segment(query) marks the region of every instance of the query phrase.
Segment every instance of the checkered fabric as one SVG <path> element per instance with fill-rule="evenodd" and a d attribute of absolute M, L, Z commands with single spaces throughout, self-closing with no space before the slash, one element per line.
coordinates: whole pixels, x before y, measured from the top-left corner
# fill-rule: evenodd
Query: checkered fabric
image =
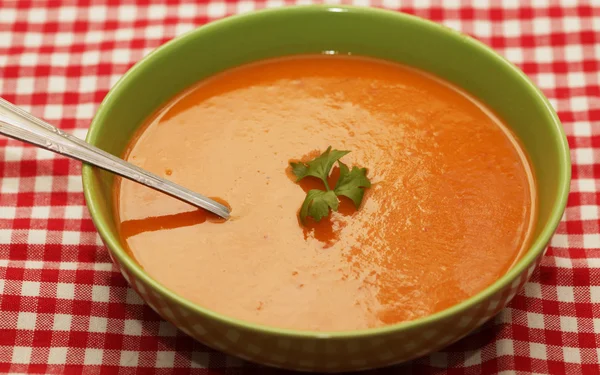
<path fill-rule="evenodd" d="M 443 0 L 358 0 L 355 4 L 391 8 L 425 17 L 479 38 L 522 68 L 549 97 L 566 129 L 573 160 L 573 178 L 568 208 L 546 255 L 526 286 L 496 318 L 466 338 L 448 348 L 405 365 L 381 371 L 392 373 L 478 374 L 485 373 L 600 374 L 600 27 L 600 1 L 479 1 Z M 204 347 L 156 315 L 127 284 L 122 275 L 114 268 L 85 208 L 78 163 L 0 136 L 0 373 L 149 374 L 236 374 L 273 372 Z M 294 0 L 250 1 L 223 0 L 199 4 L 173 1 L 155 4 L 150 1 L 0 0 L 0 96 L 82 138 L 95 110 L 114 82 L 136 61 L 171 38 L 217 18 L 262 8 L 296 4 Z"/>

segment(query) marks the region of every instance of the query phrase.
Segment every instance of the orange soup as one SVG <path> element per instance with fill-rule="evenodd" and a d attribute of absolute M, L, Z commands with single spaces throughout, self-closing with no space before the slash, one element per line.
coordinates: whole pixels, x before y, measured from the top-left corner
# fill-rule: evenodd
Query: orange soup
<path fill-rule="evenodd" d="M 336 331 L 377 327 L 423 317 L 447 308 L 477 294 L 507 272 L 528 246 L 535 214 L 535 188 L 530 166 L 520 145 L 502 121 L 472 97 L 453 86 L 421 71 L 378 60 L 346 56 L 297 56 L 259 62 L 226 71 L 201 82 L 163 107 L 144 125 L 126 153 L 128 161 L 207 196 L 223 198 L 232 208 L 232 218 L 226 222 L 215 220 L 201 210 L 127 180 L 119 181 L 116 191 L 119 232 L 134 257 L 150 276 L 181 296 L 224 315 L 270 326 L 303 330 Z M 323 182 L 311 177 L 297 183 L 291 172 L 290 161 L 308 161 L 329 148 L 352 151 L 341 159 L 348 166 L 364 167 L 371 182 L 357 211 L 349 199 L 341 196 L 339 209 L 317 223 L 310 218 L 302 225 L 297 215 L 309 189 L 323 188 Z M 338 177 L 339 167 L 334 168 L 329 178 L 333 184 Z"/>

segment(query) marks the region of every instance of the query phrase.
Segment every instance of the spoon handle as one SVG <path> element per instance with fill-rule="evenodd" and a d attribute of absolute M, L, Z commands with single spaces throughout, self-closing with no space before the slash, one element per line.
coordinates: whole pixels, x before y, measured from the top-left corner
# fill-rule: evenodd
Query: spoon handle
<path fill-rule="evenodd" d="M 215 201 L 131 164 L 53 126 L 0 98 L 0 133 L 12 138 L 26 142 L 59 154 L 93 165 L 149 187 L 197 207 L 203 208 L 225 219 L 230 218 L 230 212 L 227 207 Z"/>

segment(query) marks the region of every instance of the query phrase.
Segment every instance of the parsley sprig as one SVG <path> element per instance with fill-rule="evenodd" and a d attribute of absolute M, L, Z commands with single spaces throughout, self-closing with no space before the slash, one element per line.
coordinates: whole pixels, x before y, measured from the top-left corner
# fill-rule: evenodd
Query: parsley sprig
<path fill-rule="evenodd" d="M 367 169 L 354 166 L 350 170 L 347 165 L 341 162 L 340 159 L 351 151 L 332 150 L 330 145 L 326 151 L 314 159 L 308 162 L 291 162 L 292 171 L 297 178 L 297 182 L 308 176 L 312 176 L 320 179 L 324 184 L 326 190 L 313 189 L 308 192 L 300 210 L 300 220 L 304 225 L 308 216 L 318 222 L 324 217 L 329 216 L 330 210 L 337 211 L 339 206 L 338 196 L 346 196 L 352 200 L 357 210 L 360 206 L 364 195 L 365 189 L 370 187 L 372 182 L 366 177 Z M 328 178 L 332 168 L 337 161 L 340 169 L 340 175 L 335 187 L 331 189 L 328 182 Z"/>

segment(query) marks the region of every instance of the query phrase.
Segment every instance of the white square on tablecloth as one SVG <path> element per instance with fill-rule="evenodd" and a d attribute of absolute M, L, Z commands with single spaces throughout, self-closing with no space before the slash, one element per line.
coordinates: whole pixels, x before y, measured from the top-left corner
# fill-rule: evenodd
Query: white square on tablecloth
<path fill-rule="evenodd" d="M 226 5 L 224 2 L 218 1 L 216 2 L 211 2 L 207 4 L 206 12 L 207 10 L 207 15 L 212 18 L 218 18 L 222 17 L 226 15 Z"/>
<path fill-rule="evenodd" d="M 122 332 L 126 335 L 141 336 L 142 332 L 142 324 L 140 321 L 132 319 L 126 319 L 124 323 L 124 332 Z"/>
<path fill-rule="evenodd" d="M 71 283 L 62 283 L 58 282 L 57 285 L 56 294 L 57 298 L 68 299 L 74 299 L 75 293 L 75 285 Z"/>
<path fill-rule="evenodd" d="M 100 59 L 100 52 L 96 50 L 91 50 L 87 51 L 84 51 L 81 56 L 81 63 L 84 65 L 94 65 L 98 63 Z M 98 33 L 99 37 L 99 39 L 101 39 L 101 35 L 102 34 Z"/>
<path fill-rule="evenodd" d="M 551 63 L 553 60 L 554 55 L 552 47 L 544 46 L 538 46 L 534 48 L 534 51 L 535 59 L 537 63 Z"/>
<path fill-rule="evenodd" d="M 582 205 L 580 208 L 581 219 L 584 220 L 595 220 L 599 219 L 599 207 L 594 205 Z"/>
<path fill-rule="evenodd" d="M 39 56 L 38 54 L 30 53 L 24 53 L 20 55 L 19 60 L 21 66 L 35 66 L 39 64 Z"/>
<path fill-rule="evenodd" d="M 75 205 L 65 206 L 65 219 L 80 219 L 83 217 L 83 213 L 84 207 Z"/>
<path fill-rule="evenodd" d="M 9 162 L 22 160 L 23 154 L 23 148 L 20 144 L 19 146 L 5 146 L 4 149 L 4 161 Z"/>
<path fill-rule="evenodd" d="M 51 93 L 62 93 L 66 91 L 67 89 L 67 81 L 66 77 L 60 76 L 50 76 L 48 80 L 48 92 Z"/>
<path fill-rule="evenodd" d="M 577 32 L 581 31 L 582 20 L 578 17 L 571 17 L 567 16 L 562 18 L 563 30 L 565 32 Z"/>
<path fill-rule="evenodd" d="M 146 37 L 156 39 L 160 38 L 164 36 L 165 30 L 164 26 L 160 25 L 152 25 L 147 27 L 145 33 Z M 123 50 L 116 50 L 115 53 L 118 53 L 120 62 L 127 63 L 131 59 L 131 55 L 129 51 Z"/>
<path fill-rule="evenodd" d="M 562 316 L 560 318 L 560 326 L 562 331 L 565 332 L 578 332 L 578 327 L 577 318 L 574 317 Z"/>
<path fill-rule="evenodd" d="M 23 312 L 23 311 L 18 313 L 17 324 L 17 329 L 22 330 L 31 330 L 35 329 L 36 324 L 37 314 L 32 312 Z"/>
<path fill-rule="evenodd" d="M 581 178 L 575 181 L 579 189 L 579 192 L 596 192 L 596 182 L 594 179 L 586 178 Z"/>
<path fill-rule="evenodd" d="M 58 331 L 70 331 L 71 329 L 72 316 L 68 314 L 56 314 L 54 315 L 53 324 L 53 330 Z"/>
<path fill-rule="evenodd" d="M 286 4 L 281 0 L 267 0 L 265 6 L 267 8 L 274 8 L 282 6 Z"/>
<path fill-rule="evenodd" d="M 596 249 L 600 248 L 600 234 L 596 233 L 592 234 L 583 234 L 583 247 L 585 248 L 592 249 Z"/>
<path fill-rule="evenodd" d="M 25 262 L 25 268 L 28 269 L 42 269 L 44 265 L 44 262 L 42 261 L 30 260 L 26 261 Z"/>
<path fill-rule="evenodd" d="M 58 19 L 59 19 L 63 22 L 71 22 L 77 19 L 77 8 L 68 6 L 62 6 L 59 8 Z"/>
<path fill-rule="evenodd" d="M 118 19 L 126 21 L 128 21 L 132 19 L 135 19 L 137 11 L 136 12 L 136 7 L 131 5 L 122 5 L 118 7 Z"/>
<path fill-rule="evenodd" d="M 538 343 L 531 343 L 529 344 L 530 348 L 530 351 L 531 357 L 537 359 L 546 360 L 547 358 L 546 350 L 546 346 L 542 344 Z"/>
<path fill-rule="evenodd" d="M 467 354 L 466 352 L 464 366 L 466 367 L 470 366 L 474 366 L 481 365 L 482 361 L 481 352 L 477 350 L 469 352 Z"/>
<path fill-rule="evenodd" d="M 31 77 L 22 77 L 18 79 L 17 78 L 16 92 L 21 95 L 33 94 L 35 90 L 34 83 L 35 83 L 35 79 Z M 0 36 L 0 41 L 1 39 L 1 34 Z"/>
<path fill-rule="evenodd" d="M 46 243 L 47 230 L 32 229 L 28 231 L 27 236 L 27 243 L 31 245 L 35 244 L 39 244 L 41 245 Z"/>
<path fill-rule="evenodd" d="M 113 50 L 112 55 L 112 60 L 116 63 L 126 64 L 132 61 L 131 49 L 117 49 Z M 148 27 L 146 34 L 150 37 L 154 36 L 156 38 L 162 37 L 164 29 L 160 25 Z"/>
<path fill-rule="evenodd" d="M 586 74 L 582 72 L 567 72 L 567 81 L 569 86 L 572 87 L 580 87 L 585 86 L 586 82 Z"/>
<path fill-rule="evenodd" d="M 139 352 L 135 351 L 131 351 L 125 350 L 121 352 L 120 359 L 120 365 L 124 367 L 134 367 L 138 366 L 139 356 Z"/>
<path fill-rule="evenodd" d="M 100 285 L 93 285 L 92 288 L 92 300 L 96 302 L 107 302 L 109 301 L 110 293 L 110 289 L 108 286 Z"/>
<path fill-rule="evenodd" d="M 539 34 L 547 34 L 551 32 L 552 28 L 552 26 L 549 18 L 545 17 L 535 17 L 532 21 L 533 29 L 534 33 Z"/>
<path fill-rule="evenodd" d="M 520 1 L 518 0 L 503 0 L 502 5 L 505 8 L 518 8 Z"/>
<path fill-rule="evenodd" d="M 62 117 L 63 109 L 62 105 L 57 105 L 49 104 L 45 106 L 44 111 L 44 118 L 48 120 L 54 119 L 58 119 Z M 50 151 L 46 150 L 40 150 L 53 156 L 48 158 L 52 158 L 56 157 L 54 153 Z"/>
<path fill-rule="evenodd" d="M 554 74 L 542 73 L 538 74 L 537 73 L 535 80 L 539 87 L 543 89 L 551 89 L 555 87 L 556 85 L 555 78 L 556 78 Z"/>
<path fill-rule="evenodd" d="M 171 368 L 174 366 L 175 358 L 175 352 L 173 351 L 158 351 L 156 354 L 156 367 L 159 368 Z"/>
<path fill-rule="evenodd" d="M 126 303 L 129 304 L 133 304 L 138 305 L 145 304 L 143 300 L 132 288 L 128 288 L 126 294 Z"/>
<path fill-rule="evenodd" d="M 181 23 L 183 24 L 179 24 L 176 26 L 175 33 L 177 35 L 181 35 L 190 31 L 196 28 L 196 25 L 189 23 Z"/>
<path fill-rule="evenodd" d="M 590 136 L 592 132 L 591 127 L 591 125 L 587 122 L 575 122 L 573 126 L 573 134 L 576 136 Z"/>
<path fill-rule="evenodd" d="M 236 6 L 238 15 L 240 13 L 244 13 L 249 12 L 255 9 L 254 2 L 252 1 L 242 1 L 244 0 L 237 2 Z M 383 0 L 383 6 L 387 6 L 385 5 L 386 0 Z"/>
<path fill-rule="evenodd" d="M 563 302 L 573 302 L 575 301 L 574 296 L 574 291 L 572 286 L 557 286 L 557 295 L 558 301 Z"/>
<path fill-rule="evenodd" d="M 486 38 L 491 36 L 492 34 L 492 24 L 486 21 L 474 20 L 473 23 L 473 29 L 475 36 L 476 36 L 480 38 Z"/>
<path fill-rule="evenodd" d="M 21 293 L 19 293 L 23 296 L 27 296 L 36 297 L 40 295 L 40 291 L 41 283 L 37 281 L 23 281 L 22 284 Z"/>
<path fill-rule="evenodd" d="M 91 103 L 83 103 L 85 104 L 80 104 L 76 106 L 76 111 L 75 116 L 80 119 L 91 119 L 94 113 L 95 107 L 95 105 Z"/>
<path fill-rule="evenodd" d="M 0 219 L 12 219 L 16 217 L 16 213 L 17 211 L 16 207 L 13 207 L 8 206 L 4 207 L 1 207 L 0 210 Z"/>
<path fill-rule="evenodd" d="M 88 348 L 85 351 L 84 365 L 98 365 L 102 364 L 103 350 L 101 349 L 92 348 Z"/>
<path fill-rule="evenodd" d="M 564 234 L 556 234 L 552 237 L 551 242 L 552 247 L 568 248 L 568 236 Z"/>
<path fill-rule="evenodd" d="M 559 256 L 555 257 L 555 264 L 557 267 L 564 268 L 573 268 L 573 264 L 571 259 L 570 258 L 562 257 L 557 257 Z"/>
<path fill-rule="evenodd" d="M 500 357 L 506 355 L 510 356 L 514 355 L 514 350 L 513 341 L 509 339 L 502 339 L 497 341 L 496 346 L 496 353 L 498 357 Z"/>
<path fill-rule="evenodd" d="M 75 175 L 69 175 L 71 176 L 67 176 L 67 191 L 70 192 L 82 192 L 83 190 L 82 181 L 81 176 Z"/>
<path fill-rule="evenodd" d="M 102 22 L 106 21 L 107 17 L 107 10 L 106 6 L 90 6 L 88 10 L 88 16 L 90 21 L 97 22 Z"/>
<path fill-rule="evenodd" d="M 35 192 L 52 192 L 53 184 L 53 176 L 37 176 L 33 178 L 35 179 L 34 188 Z"/>
<path fill-rule="evenodd" d="M 97 84 L 98 80 L 97 77 L 93 76 L 82 76 L 79 80 L 79 91 L 88 93 L 86 92 L 92 93 L 96 91 L 97 89 Z"/>
<path fill-rule="evenodd" d="M 89 328 L 89 332 L 93 332 L 106 333 L 107 331 L 107 322 L 108 322 L 107 318 L 101 317 L 92 316 L 91 318 L 90 316 Z"/>
<path fill-rule="evenodd" d="M 16 19 L 16 11 L 15 9 L 11 9 L 7 7 L 0 12 L 0 23 L 7 23 L 5 24 L 12 22 Z M 0 36 L 1 38 L 1 33 Z"/>
<path fill-rule="evenodd" d="M 35 207 L 32 207 L 31 216 L 31 218 L 42 219 L 48 219 L 50 216 L 50 211 L 51 207 L 49 206 L 39 206 Z"/>
<path fill-rule="evenodd" d="M 580 350 L 579 348 L 571 347 L 563 347 L 563 355 L 565 362 L 569 363 L 573 363 L 580 364 L 581 362 L 581 357 Z"/>
<path fill-rule="evenodd" d="M 527 320 L 527 326 L 530 328 L 543 329 L 545 328 L 544 321 L 544 317 L 542 314 L 530 312 L 526 312 Z"/>
<path fill-rule="evenodd" d="M 43 34 L 42 34 L 38 32 L 27 32 L 25 35 L 24 41 L 24 45 L 30 47 L 37 47 L 41 45 L 42 45 L 43 39 Z"/>
<path fill-rule="evenodd" d="M 585 165 L 594 164 L 595 160 L 594 159 L 594 150 L 591 148 L 579 148 L 574 150 L 575 156 L 576 161 L 578 165 Z"/>
<path fill-rule="evenodd" d="M 49 350 L 48 360 L 48 364 L 52 365 L 56 365 L 65 364 L 66 362 L 67 355 L 68 349 L 67 347 L 50 347 Z"/>
<path fill-rule="evenodd" d="M 149 19 L 162 19 L 167 13 L 167 7 L 163 4 L 153 4 L 147 7 L 147 14 Z"/>
<path fill-rule="evenodd" d="M 521 22 L 518 20 L 506 20 L 503 24 L 503 35 L 506 37 L 516 37 L 522 34 L 521 27 Z"/>
<path fill-rule="evenodd" d="M 68 262 L 61 262 L 59 265 L 59 269 L 64 270 L 75 270 L 78 268 L 76 262 L 70 262 L 66 261 Z M 69 284 L 72 285 L 74 284 Z"/>
<path fill-rule="evenodd" d="M 60 46 L 71 46 L 73 43 L 74 34 L 70 32 L 59 32 L 55 34 L 54 35 L 54 41 L 55 45 Z"/>
<path fill-rule="evenodd" d="M 99 43 L 103 41 L 106 37 L 105 33 L 101 31 L 94 30 L 88 31 L 85 35 L 85 42 L 91 44 Z M 91 60 L 84 58 L 85 64 L 96 64 L 93 62 L 99 60 L 100 55 L 100 51 L 88 51 L 91 52 L 86 55 L 85 51 L 82 57 L 85 56 L 89 58 L 89 56 L 97 56 L 97 60 Z"/>
<path fill-rule="evenodd" d="M 4 48 L 9 47 L 12 43 L 12 39 L 11 35 L 13 34 L 6 32 L 0 32 L 0 48 Z"/>
<path fill-rule="evenodd" d="M 443 21 L 443 24 L 448 27 L 454 30 L 461 32 L 462 30 L 462 23 L 460 20 L 452 19 L 448 19 Z"/>
<path fill-rule="evenodd" d="M 581 96 L 577 96 L 575 97 L 571 97 L 570 101 L 571 105 L 571 110 L 574 111 L 584 111 L 589 109 L 588 98 L 586 97 Z"/>
<path fill-rule="evenodd" d="M 17 364 L 29 364 L 31 361 L 32 348 L 30 347 L 16 346 L 13 348 L 12 359 L 12 363 Z"/>
<path fill-rule="evenodd" d="M 135 30 L 131 28 L 121 28 L 115 31 L 115 38 L 116 40 L 120 40 L 127 41 L 133 39 L 135 36 Z"/>

